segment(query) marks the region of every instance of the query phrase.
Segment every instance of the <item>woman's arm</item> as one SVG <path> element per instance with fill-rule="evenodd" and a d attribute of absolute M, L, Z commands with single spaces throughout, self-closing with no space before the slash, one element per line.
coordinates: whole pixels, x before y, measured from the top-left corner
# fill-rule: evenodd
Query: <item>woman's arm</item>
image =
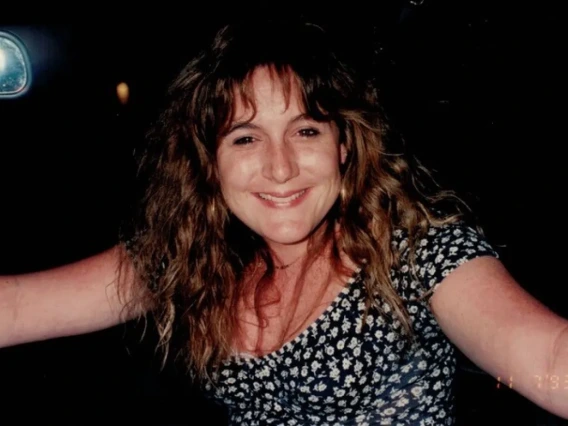
<path fill-rule="evenodd" d="M 12 346 L 18 344 L 64 336 L 80 334 L 107 328 L 128 320 L 143 312 L 142 308 L 123 310 L 124 306 L 132 299 L 134 276 L 131 264 L 127 261 L 120 264 L 121 247 L 116 246 L 92 257 L 64 266 L 40 272 L 11 276 L 0 276 L 0 347 Z M 125 297 L 118 298 L 118 282 L 123 288 Z"/>
<path fill-rule="evenodd" d="M 481 368 L 496 378 L 513 379 L 517 391 L 538 405 L 558 416 L 568 419 L 568 321 L 552 312 L 520 287 L 498 260 L 491 257 L 479 257 L 459 266 L 443 280 L 430 300 L 432 309 L 443 331 L 462 352 Z M 549 382 L 544 382 L 546 376 Z"/>

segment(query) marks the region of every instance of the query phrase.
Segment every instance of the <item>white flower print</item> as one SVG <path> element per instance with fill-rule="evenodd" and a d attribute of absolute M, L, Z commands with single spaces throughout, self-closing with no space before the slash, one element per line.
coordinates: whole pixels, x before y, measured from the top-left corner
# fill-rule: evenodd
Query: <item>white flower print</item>
<path fill-rule="evenodd" d="M 435 286 L 457 266 L 481 254 L 493 254 L 492 249 L 475 232 L 459 224 L 451 224 L 438 228 L 432 227 L 419 243 L 414 270 L 419 280 L 409 274 L 411 270 L 406 258 L 408 250 L 401 254 L 401 268 L 390 270 L 391 282 L 405 303 L 415 332 L 421 338 L 409 345 L 396 330 L 401 328 L 401 323 L 391 315 L 392 308 L 386 316 L 376 305 L 370 308 L 363 328 L 362 308 L 366 292 L 361 273 L 338 297 L 338 303 L 324 313 L 308 331 L 276 353 L 256 359 L 240 357 L 223 363 L 223 367 L 212 373 L 213 386 L 205 385 L 207 394 L 231 406 L 230 419 L 232 425 L 255 426 L 266 424 L 325 426 L 350 424 L 354 426 L 407 423 L 430 425 L 452 424 L 451 388 L 455 371 L 455 351 L 440 329 L 426 302 L 417 301 L 418 297 Z M 398 233 L 399 237 L 392 239 L 393 247 L 406 250 L 408 246 L 405 233 Z M 386 304 L 379 298 L 381 308 Z"/>
<path fill-rule="evenodd" d="M 352 383 L 354 383 L 356 381 L 355 377 L 351 375 L 347 375 L 345 378 L 345 382 L 344 382 L 346 387 L 350 387 Z"/>
<path fill-rule="evenodd" d="M 338 368 L 333 368 L 330 372 L 330 376 L 333 380 L 334 379 L 338 380 L 340 377 L 341 372 L 340 371 Z"/>
<path fill-rule="evenodd" d="M 341 398 L 345 395 L 346 391 L 343 389 L 336 389 L 334 392 L 334 393 L 337 398 Z"/>
<path fill-rule="evenodd" d="M 411 388 L 410 392 L 412 392 L 410 393 L 416 397 L 420 397 L 422 394 L 423 390 L 420 386 L 416 386 L 412 388 Z"/>

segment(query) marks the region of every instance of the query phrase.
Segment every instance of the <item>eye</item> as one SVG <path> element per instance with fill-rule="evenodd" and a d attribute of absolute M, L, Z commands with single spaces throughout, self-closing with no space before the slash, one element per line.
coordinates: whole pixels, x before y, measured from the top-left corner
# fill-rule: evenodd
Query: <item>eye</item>
<path fill-rule="evenodd" d="M 254 138 L 250 136 L 244 136 L 246 137 L 241 137 L 236 139 L 233 141 L 233 145 L 246 145 L 252 143 L 254 140 Z"/>
<path fill-rule="evenodd" d="M 317 129 L 312 127 L 308 128 L 305 128 L 300 130 L 299 132 L 300 136 L 305 137 L 314 137 L 319 135 L 320 133 L 321 132 Z"/>

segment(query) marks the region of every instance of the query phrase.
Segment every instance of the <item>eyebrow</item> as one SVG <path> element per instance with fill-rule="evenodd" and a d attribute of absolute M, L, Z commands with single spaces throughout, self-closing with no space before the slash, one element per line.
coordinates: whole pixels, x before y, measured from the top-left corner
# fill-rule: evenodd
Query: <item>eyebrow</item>
<path fill-rule="evenodd" d="M 235 131 L 241 129 L 249 129 L 256 130 L 260 128 L 259 126 L 249 121 L 237 121 L 232 123 L 226 132 L 224 132 L 224 137 Z M 299 121 L 307 119 L 308 120 L 314 120 L 310 115 L 306 113 L 302 113 L 295 117 L 290 120 L 289 124 L 295 123 Z"/>

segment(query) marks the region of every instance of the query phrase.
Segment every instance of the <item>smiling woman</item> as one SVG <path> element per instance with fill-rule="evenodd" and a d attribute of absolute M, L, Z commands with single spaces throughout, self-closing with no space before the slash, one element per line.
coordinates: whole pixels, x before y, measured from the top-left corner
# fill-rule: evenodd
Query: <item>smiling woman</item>
<path fill-rule="evenodd" d="M 337 199 L 341 185 L 340 165 L 345 163 L 347 151 L 344 143 L 339 143 L 339 132 L 335 123 L 329 119 L 319 122 L 306 114 L 297 80 L 293 79 L 290 70 L 284 70 L 281 76 L 272 68 L 260 68 L 252 74 L 241 93 L 252 93 L 252 99 L 244 100 L 241 94 L 237 93 L 233 121 L 239 125 L 229 124 L 229 130 L 221 139 L 217 153 L 218 167 L 222 192 L 228 208 L 248 227 L 268 242 L 269 246 L 281 264 L 287 264 L 306 253 L 308 238 L 325 217 Z"/>
<path fill-rule="evenodd" d="M 568 322 L 546 308 L 517 285 L 456 195 L 437 186 L 426 169 L 405 148 L 384 117 L 375 82 L 347 61 L 323 27 L 299 20 L 254 20 L 224 26 L 204 49 L 193 58 L 169 87 L 166 108 L 148 133 L 138 157 L 137 200 L 117 246 L 91 258 L 52 270 L 3 278 L 0 282 L 0 346 L 98 330 L 146 314 L 155 316 L 160 348 L 186 368 L 208 397 L 227 407 L 232 425 L 284 425 L 453 424 L 456 348 L 494 377 L 515 376 L 515 390 L 546 409 L 568 418 L 563 394 L 535 390 L 533 372 L 561 377 L 568 367 Z"/>

